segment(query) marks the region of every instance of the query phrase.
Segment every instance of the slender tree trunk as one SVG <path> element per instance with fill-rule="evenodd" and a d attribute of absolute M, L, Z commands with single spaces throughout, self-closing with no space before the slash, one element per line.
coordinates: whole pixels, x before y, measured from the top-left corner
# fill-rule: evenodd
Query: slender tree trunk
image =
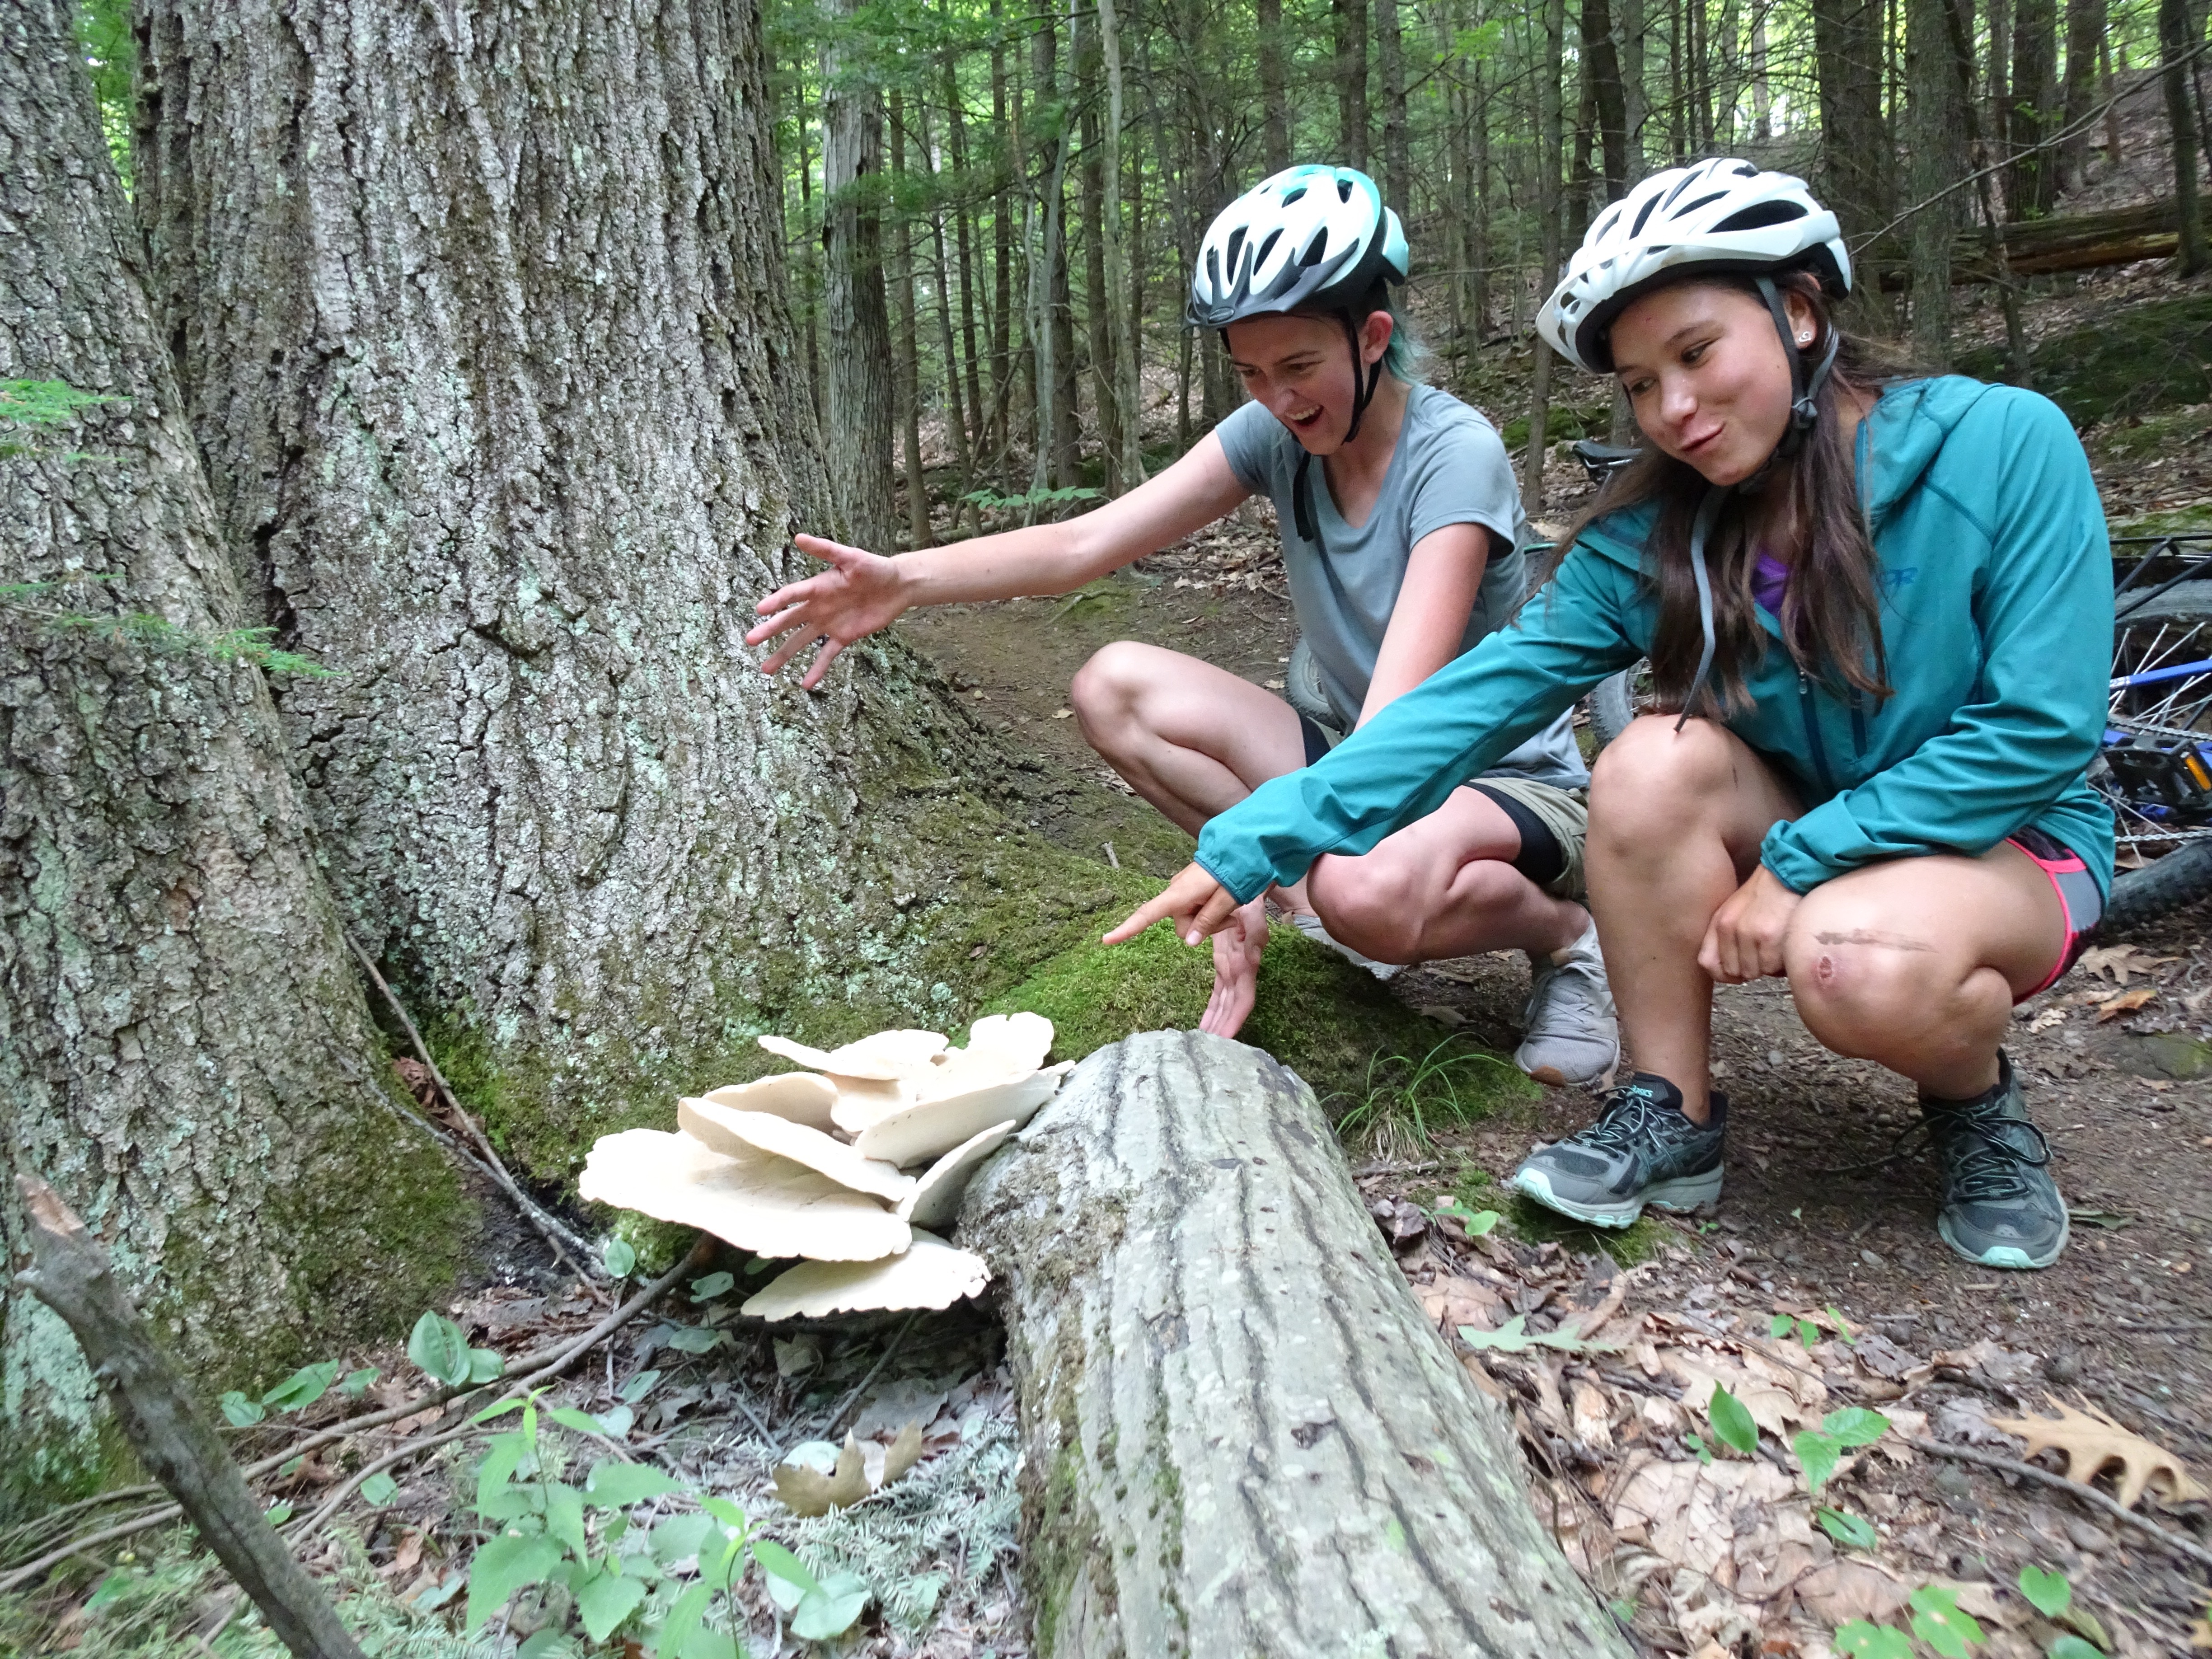
<path fill-rule="evenodd" d="M 812 247 L 802 241 L 800 254 L 800 298 L 805 314 L 809 404 L 818 427 L 824 419 L 824 389 L 820 353 L 822 284 L 815 258 L 821 233 L 814 220 L 812 179 L 813 162 L 806 143 L 810 121 L 805 111 L 803 58 L 794 59 L 793 74 L 800 108 L 794 122 L 798 136 L 798 165 L 802 202 L 801 225 Z"/>
<path fill-rule="evenodd" d="M 1255 10 L 1263 120 L 1263 145 L 1267 171 L 1271 174 L 1291 166 L 1291 124 L 1289 116 L 1281 0 L 1256 0 Z"/>
<path fill-rule="evenodd" d="M 1980 120 L 1979 133 L 1988 135 L 1991 148 L 2008 129 L 2010 92 L 2009 56 L 2012 33 L 2010 0 L 1987 0 L 1988 47 L 1984 80 L 1987 106 Z M 1968 8 L 1966 16 L 1971 63 L 1972 0 L 1964 0 Z M 1993 153 L 1978 156 L 1977 166 L 1990 166 L 2002 158 Z"/>
<path fill-rule="evenodd" d="M 960 471 L 962 495 L 973 487 L 973 465 L 969 423 L 969 408 L 961 380 L 961 358 L 953 313 L 954 277 L 945 232 L 944 179 L 925 105 L 916 99 L 919 139 L 928 169 L 932 194 L 929 224 L 940 352 L 943 364 L 946 412 L 945 422 Z M 952 522 L 957 526 L 960 503 L 955 500 Z"/>
<path fill-rule="evenodd" d="M 1565 0 L 1544 0 L 1540 13 L 1542 69 L 1537 78 L 1538 119 L 1538 209 L 1541 283 L 1554 281 L 1561 264 L 1563 205 L 1561 172 L 1563 125 L 1561 80 L 1565 27 Z M 1553 356 L 1551 348 L 1540 337 L 1537 340 L 1522 493 L 1527 510 L 1532 516 L 1541 514 Z"/>
<path fill-rule="evenodd" d="M 58 0 L 20 0 L 0 30 L 0 136 L 10 302 L 0 307 L 0 379 L 58 382 L 94 398 L 52 427 L 11 431 L 18 453 L 0 465 L 8 582 L 17 585 L 0 612 L 0 1162 L 50 1182 L 110 1242 L 141 1308 L 204 1391 L 262 1388 L 342 1342 L 387 1335 L 444 1290 L 472 1227 L 467 1206 L 434 1145 L 393 1109 L 402 1096 L 364 1006 L 269 684 L 227 635 L 258 623 L 225 545 L 161 327 L 149 301 L 143 242 L 115 174 L 74 33 L 75 8 Z M 0 1273 L 0 1515 L 35 1507 L 114 1474 L 94 1380 L 65 1326 Z M 0 1257 L 27 1262 L 26 1218 L 13 1183 L 0 1190 Z"/>
<path fill-rule="evenodd" d="M 702 0 L 680 11 L 614 10 L 595 0 L 516 0 L 496 15 L 387 0 L 151 0 L 144 15 L 149 85 L 159 88 L 137 196 L 222 526 L 278 638 L 340 672 L 289 684 L 279 700 L 343 914 L 410 995 L 447 1067 L 530 1168 L 561 1174 L 597 1132 L 662 1119 L 672 1089 L 758 1062 L 745 1032 L 830 1018 L 913 1024 L 939 975 L 910 955 L 973 897 L 963 809 L 907 794 L 915 755 L 941 757 L 964 777 L 990 763 L 973 726 L 895 641 L 855 647 L 813 698 L 764 679 L 739 638 L 758 598 L 805 568 L 788 537 L 826 520 L 820 452 L 795 367 L 770 142 L 762 21 L 753 0 Z M 887 453 L 890 353 L 880 331 L 871 353 Z M 849 86 L 830 122 L 859 156 Z"/>
<path fill-rule="evenodd" d="M 1868 235 L 1887 222 L 1891 152 L 1882 123 L 1881 100 L 1883 64 L 1881 0 L 1814 0 L 1813 18 L 1826 185 L 1826 202 L 1835 210 L 1848 240 Z"/>
<path fill-rule="evenodd" d="M 963 106 L 952 55 L 946 55 L 943 81 L 945 98 L 952 171 L 956 191 L 954 218 L 961 319 L 962 357 L 965 379 L 965 399 L 969 439 L 965 465 L 969 474 L 966 488 L 975 487 L 975 464 L 988 441 L 988 421 L 982 397 L 975 288 L 977 236 L 974 226 L 975 180 L 969 171 Z"/>
<path fill-rule="evenodd" d="M 2123 139 L 2113 66 L 2113 50 L 2110 33 L 2108 29 L 2100 34 L 2099 43 L 2100 83 L 2100 95 L 2106 105 L 2105 126 L 2106 131 L 2105 158 L 2107 173 L 2123 161 Z M 2122 65 L 2124 69 L 2124 49 L 2121 48 Z"/>
<path fill-rule="evenodd" d="M 1977 171 L 1974 185 L 1982 217 L 1985 249 L 1995 270 L 2006 325 L 2014 383 L 2032 387 L 2032 362 L 2015 283 L 2011 272 L 2002 215 L 1990 171 Z M 1979 154 L 1984 150 L 1979 119 L 1970 94 L 1972 74 L 1972 39 L 1971 32 L 1971 0 L 1953 0 L 1948 11 L 1957 85 L 1970 153 Z"/>
<path fill-rule="evenodd" d="M 931 541 L 929 504 L 921 447 L 920 424 L 921 406 L 919 315 L 914 270 L 913 216 L 908 200 L 908 185 L 905 161 L 907 137 L 903 90 L 895 87 L 890 93 L 890 120 L 891 158 L 889 205 L 896 222 L 890 286 L 896 301 L 897 315 L 893 360 L 895 405 L 901 439 L 902 471 L 907 505 L 908 546 L 918 550 Z"/>
<path fill-rule="evenodd" d="M 1627 137 L 1626 183 L 1632 185 L 1650 171 L 1650 105 L 1646 81 L 1647 0 L 1613 0 L 1613 8 L 1623 91 L 1623 123 Z"/>
<path fill-rule="evenodd" d="M 1384 105 L 1383 118 L 1384 198 L 1387 203 L 1406 218 L 1413 212 L 1407 100 L 1399 0 L 1373 0 Z"/>
<path fill-rule="evenodd" d="M 1115 0 L 1097 0 L 1098 31 L 1108 89 L 1103 143 L 1103 245 L 1105 284 L 1096 302 L 1109 320 L 1111 356 L 1117 374 L 1115 389 L 1116 448 L 1110 457 L 1113 489 L 1116 494 L 1135 488 L 1146 477 L 1141 449 L 1138 341 L 1131 311 L 1121 309 L 1121 296 L 1129 295 L 1133 308 L 1141 305 L 1141 292 L 1132 289 L 1124 234 L 1121 185 L 1122 173 L 1123 81 L 1120 38 Z"/>
<path fill-rule="evenodd" d="M 2060 160 L 2060 189 L 2076 190 L 2086 182 L 2091 137 L 2086 119 L 2098 99 L 2100 53 L 2105 44 L 2107 12 L 2106 0 L 2065 0 L 2066 39 L 2063 126 L 2082 128 L 2065 143 Z"/>
<path fill-rule="evenodd" d="M 1124 446 L 1121 428 L 1120 375 L 1115 351 L 1121 287 L 1109 280 L 1104 213 L 1107 169 L 1103 162 L 1104 137 L 1099 93 L 1103 68 L 1097 30 L 1085 40 L 1079 61 L 1076 96 L 1082 111 L 1079 195 L 1085 261 L 1086 342 L 1105 489 L 1109 496 L 1121 492 L 1121 457 Z"/>
<path fill-rule="evenodd" d="M 1073 155 L 1074 111 L 1068 106 L 1074 90 L 1073 64 L 1083 46 L 1083 0 L 1065 0 L 1070 72 L 1058 82 L 1060 143 L 1051 187 L 1048 234 L 1052 249 L 1049 268 L 1052 278 L 1050 315 L 1057 379 L 1054 399 L 1054 482 L 1057 487 L 1069 487 L 1079 483 L 1081 460 L 1081 367 L 1077 347 L 1076 319 L 1066 220 L 1066 173 Z"/>
<path fill-rule="evenodd" d="M 1751 64 L 1754 141 L 1763 144 L 1773 139 L 1771 87 L 1769 76 L 1766 11 L 1763 7 L 1754 13 L 1751 41 Z"/>
<path fill-rule="evenodd" d="M 1368 39 L 1369 0 L 1330 0 L 1337 86 L 1339 126 L 1336 163 L 1364 171 L 1369 167 Z"/>
<path fill-rule="evenodd" d="M 1951 0 L 1906 0 L 1907 135 L 1910 193 L 1915 202 L 1926 201 L 1965 175 L 1971 168 L 1964 116 L 1967 106 L 1954 56 L 1949 14 Z M 1933 368 L 1948 365 L 1950 353 L 1952 263 L 1954 239 L 1964 223 L 1960 195 L 1956 191 L 1918 212 L 1907 226 L 1911 276 L 1911 338 L 1916 357 Z"/>
<path fill-rule="evenodd" d="M 1073 134 L 1057 81 L 1057 33 L 1050 15 L 1031 40 L 1032 70 L 1036 83 L 1031 140 L 1036 149 L 1039 197 L 1032 214 L 1030 240 L 1031 343 L 1035 375 L 1035 452 L 1030 493 L 1066 486 L 1073 471 L 1072 436 L 1074 374 L 1071 303 L 1066 280 L 1063 217 L 1066 173 Z"/>
<path fill-rule="evenodd" d="M 987 451 L 1005 449 L 1010 429 L 1006 416 L 1014 371 L 1012 354 L 1012 292 L 1014 206 L 1012 194 L 1012 157 L 1022 155 L 1019 111 L 1009 107 L 1000 0 L 991 0 L 989 14 L 992 26 L 990 61 L 994 181 L 993 215 L 994 288 L 991 324 L 992 418 L 981 447 Z"/>
<path fill-rule="evenodd" d="M 1469 181 L 1473 197 L 1468 218 L 1468 262 L 1472 270 L 1469 305 L 1477 346 L 1486 335 L 1491 301 L 1490 268 L 1493 253 L 1490 211 L 1491 156 L 1488 104 L 1485 93 L 1486 66 L 1479 60 L 1468 67 L 1472 128 L 1469 148 Z"/>
<path fill-rule="evenodd" d="M 1606 200 L 1616 198 L 1625 188 L 1628 179 L 1626 104 L 1610 0 L 1583 0 L 1581 13 L 1582 44 L 1592 100 L 1592 112 L 1601 151 Z"/>
<path fill-rule="evenodd" d="M 829 364 L 825 452 L 839 538 L 868 548 L 892 548 L 898 540 L 892 462 L 895 422 L 895 373 L 885 290 L 882 238 L 883 174 L 882 91 L 862 70 L 837 58 L 835 44 L 830 48 L 825 76 L 824 216 L 823 234 Z M 860 0 L 834 0 L 836 15 L 848 28 Z"/>
<path fill-rule="evenodd" d="M 2014 219 L 2048 215 L 2056 197 L 2059 157 L 2036 148 L 2057 126 L 2061 106 L 2057 72 L 2057 0 L 2014 0 L 2011 102 L 2005 136 L 2016 156 L 2008 172 L 2007 193 Z"/>
<path fill-rule="evenodd" d="M 2192 44 L 2185 0 L 2160 0 L 2158 19 L 2162 60 L 2161 79 L 2168 120 L 2179 235 L 2177 270 L 2184 277 L 2195 276 L 2206 266 L 2206 253 L 2199 207 L 2197 136 L 2191 106 L 2188 69 L 2182 60 Z"/>

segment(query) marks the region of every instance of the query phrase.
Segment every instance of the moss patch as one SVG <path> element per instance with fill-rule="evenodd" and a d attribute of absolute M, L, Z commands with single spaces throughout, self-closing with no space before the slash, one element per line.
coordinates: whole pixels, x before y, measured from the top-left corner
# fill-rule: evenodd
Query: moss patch
<path fill-rule="evenodd" d="M 1593 1227 L 1553 1212 L 1516 1191 L 1504 1213 L 1504 1224 L 1513 1235 L 1529 1243 L 1556 1242 L 1571 1255 L 1587 1255 L 1603 1252 L 1621 1267 L 1633 1266 L 1650 1259 L 1667 1240 L 1667 1229 L 1647 1214 L 1624 1229 Z"/>
<path fill-rule="evenodd" d="M 1454 1044 L 1468 1058 L 1467 1066 L 1453 1068 L 1465 1119 L 1483 1115 L 1500 1101 L 1532 1096 L 1535 1088 L 1509 1065 L 1460 1043 L 1443 1027 L 1407 1009 L 1369 974 L 1288 927 L 1274 927 L 1259 975 L 1256 1006 L 1241 1036 L 1300 1073 L 1335 1117 L 1366 1107 L 1370 1115 L 1387 1114 L 1403 1103 L 1406 1085 L 1439 1044 Z M 1194 1028 L 1203 1013 L 1212 986 L 1211 949 L 1186 947 L 1167 927 L 1157 927 L 1133 941 L 1112 948 L 1087 940 L 1046 963 L 1022 984 L 990 1001 L 985 1012 L 1036 1012 L 1054 1021 L 1056 1058 L 1078 1059 L 1136 1031 Z M 1428 1098 L 1439 1099 L 1433 1079 Z"/>
<path fill-rule="evenodd" d="M 2115 309 L 2079 329 L 2038 339 L 2033 354 L 2038 389 L 2057 403 L 2078 428 L 2112 416 L 2212 400 L 2212 294 L 2199 293 Z M 1999 343 L 1963 353 L 1957 359 L 1958 372 L 1992 381 L 2008 379 L 2008 353 Z"/>

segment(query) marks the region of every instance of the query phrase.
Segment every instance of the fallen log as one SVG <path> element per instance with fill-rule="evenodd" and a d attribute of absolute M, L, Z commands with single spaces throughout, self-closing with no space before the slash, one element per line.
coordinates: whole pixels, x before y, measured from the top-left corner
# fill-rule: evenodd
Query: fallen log
<path fill-rule="evenodd" d="M 270 1629 L 297 1659 L 363 1659 L 362 1653 L 319 1589 L 280 1539 L 172 1362 L 159 1348 L 115 1276 L 107 1253 L 49 1185 L 27 1173 L 15 1178 L 28 1219 L 33 1264 L 15 1283 L 46 1303 L 70 1327 L 134 1449 L 149 1469 L 170 1492 L 226 1569 L 252 1599 Z"/>
<path fill-rule="evenodd" d="M 2174 201 L 2167 199 L 2098 212 L 2009 222 L 2002 227 L 2007 260 L 2014 277 L 2111 266 L 2173 255 L 2178 245 L 2178 217 Z M 1954 285 L 1990 283 L 1998 276 L 1982 228 L 1962 232 L 1954 240 L 1950 278 Z M 1899 290 L 1907 286 L 1908 270 L 1903 255 L 1893 244 L 1885 243 L 1864 256 L 1884 289 Z"/>
<path fill-rule="evenodd" d="M 1511 1430 L 1431 1328 L 1355 1192 L 1344 1157 L 1310 1088 L 1260 1050 L 1194 1032 L 1139 1035 L 1093 1054 L 969 1190 L 960 1236 L 992 1261 L 1003 1300 L 1022 1424 L 1024 1565 L 1041 1659 L 1372 1655 L 1411 1659 L 1513 1655 L 1626 1659 L 1632 1650 L 1613 1620 L 1568 1565 L 1531 1507 Z"/>

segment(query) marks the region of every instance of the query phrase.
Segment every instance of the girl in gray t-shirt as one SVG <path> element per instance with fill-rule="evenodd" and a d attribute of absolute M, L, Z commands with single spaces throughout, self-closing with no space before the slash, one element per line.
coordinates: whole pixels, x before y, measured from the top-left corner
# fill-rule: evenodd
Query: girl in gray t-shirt
<path fill-rule="evenodd" d="M 812 642 L 823 645 L 801 684 L 811 689 L 842 649 L 915 605 L 1066 592 L 1182 538 L 1261 493 L 1274 501 L 1300 632 L 1286 699 L 1201 659 L 1132 641 L 1107 646 L 1079 671 L 1070 694 L 1086 738 L 1136 792 L 1192 834 L 1264 781 L 1297 769 L 1509 619 L 1524 595 L 1527 526 L 1501 439 L 1474 410 L 1409 377 L 1409 349 L 1388 292 L 1407 271 L 1403 232 L 1364 173 L 1307 166 L 1279 173 L 1225 209 L 1208 234 L 1191 293 L 1193 325 L 1218 330 L 1251 399 L 1159 476 L 1085 516 L 888 558 L 805 535 L 795 542 L 831 568 L 767 597 L 749 643 L 785 636 L 763 665 L 772 674 Z M 1255 901 L 1215 942 L 1216 987 L 1201 1029 L 1233 1036 L 1251 1009 L 1270 896 L 1303 930 L 1386 975 L 1397 964 L 1511 947 L 1529 951 L 1534 980 L 1518 1063 L 1547 1083 L 1595 1082 L 1619 1056 L 1613 1010 L 1589 914 L 1578 902 L 1586 775 L 1565 718 L 1422 819 L 1359 858 L 1322 857 L 1301 881 Z"/>

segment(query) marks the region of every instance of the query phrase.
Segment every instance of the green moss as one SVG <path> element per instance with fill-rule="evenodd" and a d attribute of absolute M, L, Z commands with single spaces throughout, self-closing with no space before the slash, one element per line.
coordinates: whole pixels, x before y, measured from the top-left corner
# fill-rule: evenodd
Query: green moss
<path fill-rule="evenodd" d="M 1563 1216 L 1516 1192 L 1504 1212 L 1504 1224 L 1516 1237 L 1533 1244 L 1557 1241 L 1566 1252 L 1585 1255 L 1603 1252 L 1621 1267 L 1633 1266 L 1651 1259 L 1667 1240 L 1667 1229 L 1647 1214 L 1625 1229 L 1595 1228 Z"/>
<path fill-rule="evenodd" d="M 1426 1109 L 1433 1118 L 1448 1098 L 1455 1102 L 1443 1121 L 1466 1121 L 1484 1115 L 1501 1101 L 1532 1097 L 1536 1090 L 1508 1063 L 1482 1053 L 1398 1002 L 1372 975 L 1285 925 L 1273 927 L 1259 975 L 1255 1009 L 1241 1036 L 1299 1073 L 1336 1115 L 1361 1114 L 1355 1128 Z M 1168 927 L 1157 927 L 1133 941 L 1110 948 L 1089 940 L 1047 962 L 1021 985 L 989 1002 L 986 1012 L 1032 1011 L 1054 1021 L 1056 1057 L 1073 1060 L 1136 1031 L 1194 1028 L 1204 1012 L 1213 981 L 1210 947 L 1186 947 Z"/>
<path fill-rule="evenodd" d="M 2171 299 L 2106 309 L 2087 324 L 2064 333 L 2044 336 L 2034 343 L 2035 387 L 2057 403 L 2078 428 L 2118 415 L 2144 414 L 2156 409 L 2212 401 L 2212 294 L 2193 293 Z M 1960 354 L 1958 372 L 1991 381 L 2008 379 L 2008 349 L 2000 343 Z"/>

